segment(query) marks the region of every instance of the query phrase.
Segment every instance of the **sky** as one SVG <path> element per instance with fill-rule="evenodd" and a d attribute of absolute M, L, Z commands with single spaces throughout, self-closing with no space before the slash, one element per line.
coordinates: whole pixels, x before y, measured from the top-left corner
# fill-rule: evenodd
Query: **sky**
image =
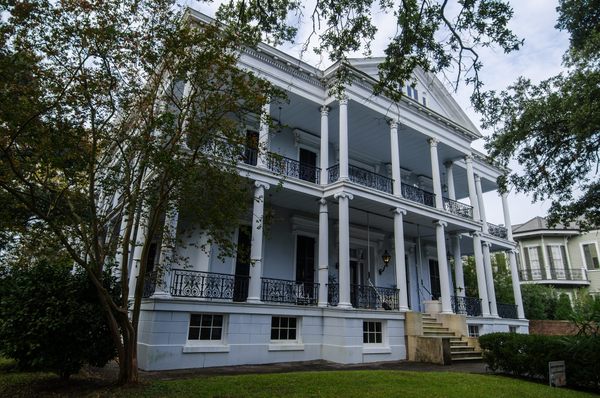
<path fill-rule="evenodd" d="M 511 0 L 510 4 L 515 12 L 509 26 L 519 37 L 526 41 L 520 51 L 508 55 L 498 49 L 489 48 L 478 50 L 484 66 L 479 75 L 485 84 L 484 89 L 502 90 L 522 75 L 536 82 L 557 74 L 563 70 L 561 63 L 563 55 L 568 47 L 568 35 L 554 28 L 557 17 L 556 9 L 558 0 Z M 529 196 L 512 192 L 509 195 L 509 208 L 513 225 L 525 222 L 535 216 L 545 216 L 550 203 L 546 202 L 533 203 Z M 372 46 L 373 56 L 381 56 L 395 25 L 392 17 L 383 13 L 376 13 L 372 16 L 379 30 Z M 496 193 L 491 192 L 483 194 L 488 222 L 496 224 L 504 224 L 504 218 L 500 199 Z M 471 89 L 462 86 L 452 95 L 475 124 L 479 127 L 480 117 L 473 109 L 469 100 Z M 285 44 L 279 48 L 296 57 L 300 57 L 302 45 L 311 28 L 307 19 L 301 23 L 295 44 Z M 302 58 L 305 62 L 323 68 L 329 65 L 328 59 L 308 51 L 302 54 Z M 189 2 L 190 6 L 208 15 L 213 16 L 219 2 L 201 3 Z M 473 143 L 473 148 L 484 152 L 484 143 L 482 139 Z M 515 161 L 510 167 L 517 170 L 518 166 Z M 488 131 L 480 130 L 485 135 L 489 135 Z"/>

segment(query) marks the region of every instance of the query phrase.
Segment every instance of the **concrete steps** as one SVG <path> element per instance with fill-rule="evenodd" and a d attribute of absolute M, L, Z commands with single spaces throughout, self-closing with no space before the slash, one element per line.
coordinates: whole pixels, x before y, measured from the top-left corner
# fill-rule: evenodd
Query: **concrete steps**
<path fill-rule="evenodd" d="M 445 327 L 433 317 L 427 314 L 423 314 L 422 320 L 423 334 L 426 337 L 442 337 L 450 339 L 450 349 L 452 362 L 481 361 L 482 359 L 482 355 L 481 351 L 477 350 L 466 341 L 449 330 L 449 328 Z"/>

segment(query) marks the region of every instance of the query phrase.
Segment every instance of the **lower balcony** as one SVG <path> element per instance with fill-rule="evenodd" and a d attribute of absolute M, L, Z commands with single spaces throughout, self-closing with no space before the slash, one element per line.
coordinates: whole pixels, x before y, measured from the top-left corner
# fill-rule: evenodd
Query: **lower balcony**
<path fill-rule="evenodd" d="M 261 289 L 261 301 L 267 302 L 283 303 L 301 305 L 317 305 L 318 301 L 318 297 L 319 283 L 299 282 L 288 280 L 269 278 L 262 278 Z"/>
<path fill-rule="evenodd" d="M 483 315 L 482 314 L 481 298 L 471 297 L 455 296 L 451 296 L 452 309 L 455 314 L 460 314 L 474 317 Z"/>
<path fill-rule="evenodd" d="M 368 285 L 350 285 L 350 302 L 354 308 L 369 309 L 399 310 L 399 290 L 394 288 L 379 287 Z M 328 298 L 328 306 L 337 306 L 339 302 L 339 284 L 327 284 Z"/>
<path fill-rule="evenodd" d="M 174 297 L 189 297 L 209 299 L 216 299 L 232 301 L 245 301 L 248 294 L 248 287 L 249 277 L 247 276 L 226 274 L 209 272 L 191 271 L 179 269 L 172 269 L 171 274 L 170 294 Z"/>
<path fill-rule="evenodd" d="M 518 319 L 517 305 L 515 304 L 497 303 L 497 309 L 499 317 L 503 318 L 512 319 Z"/>

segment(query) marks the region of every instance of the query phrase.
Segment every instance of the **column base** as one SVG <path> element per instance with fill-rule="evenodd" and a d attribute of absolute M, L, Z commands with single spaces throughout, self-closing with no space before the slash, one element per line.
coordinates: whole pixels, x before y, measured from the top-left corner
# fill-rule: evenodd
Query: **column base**
<path fill-rule="evenodd" d="M 172 297 L 170 293 L 162 291 L 158 292 L 156 292 L 149 298 L 159 298 L 164 299 L 166 298 L 171 299 Z"/>
<path fill-rule="evenodd" d="M 319 302 L 317 305 L 318 307 L 323 308 L 327 307 L 328 305 L 328 303 L 326 302 Z"/>
<path fill-rule="evenodd" d="M 339 304 L 338 302 L 337 308 L 346 309 L 352 309 L 353 307 L 351 303 L 344 303 L 340 302 Z"/>
<path fill-rule="evenodd" d="M 411 311 L 409 307 L 401 307 L 403 306 L 399 307 L 399 311 L 406 312 Z"/>
<path fill-rule="evenodd" d="M 249 297 L 246 299 L 246 303 L 255 304 L 263 304 L 263 303 L 260 299 L 260 298 L 253 297 Z"/>

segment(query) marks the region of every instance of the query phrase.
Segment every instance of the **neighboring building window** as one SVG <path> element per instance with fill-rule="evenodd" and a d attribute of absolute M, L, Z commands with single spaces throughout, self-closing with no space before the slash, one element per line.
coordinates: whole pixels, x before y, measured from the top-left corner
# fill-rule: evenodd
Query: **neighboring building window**
<path fill-rule="evenodd" d="M 276 317 L 272 317 L 271 334 L 271 340 L 297 340 L 297 318 L 293 317 Z"/>
<path fill-rule="evenodd" d="M 587 269 L 600 269 L 597 247 L 595 243 L 591 243 L 587 244 L 582 244 L 584 256 Z"/>
<path fill-rule="evenodd" d="M 363 344 L 381 344 L 383 340 L 382 329 L 382 322 L 378 321 L 363 321 Z"/>
<path fill-rule="evenodd" d="M 553 245 L 548 247 L 549 252 L 551 259 L 551 263 L 555 269 L 563 269 L 565 268 L 562 256 L 561 246 L 559 245 Z"/>
<path fill-rule="evenodd" d="M 190 323 L 188 336 L 188 340 L 216 341 L 220 341 L 222 339 L 223 323 L 223 315 L 209 314 L 190 314 Z"/>
<path fill-rule="evenodd" d="M 480 330 L 480 326 L 478 325 L 468 325 L 468 329 L 469 337 L 479 337 Z"/>
<path fill-rule="evenodd" d="M 529 264 L 531 269 L 540 269 L 541 265 L 538 253 L 539 253 L 538 249 L 540 248 L 536 246 L 537 247 L 531 247 L 527 248 L 529 255 Z"/>

